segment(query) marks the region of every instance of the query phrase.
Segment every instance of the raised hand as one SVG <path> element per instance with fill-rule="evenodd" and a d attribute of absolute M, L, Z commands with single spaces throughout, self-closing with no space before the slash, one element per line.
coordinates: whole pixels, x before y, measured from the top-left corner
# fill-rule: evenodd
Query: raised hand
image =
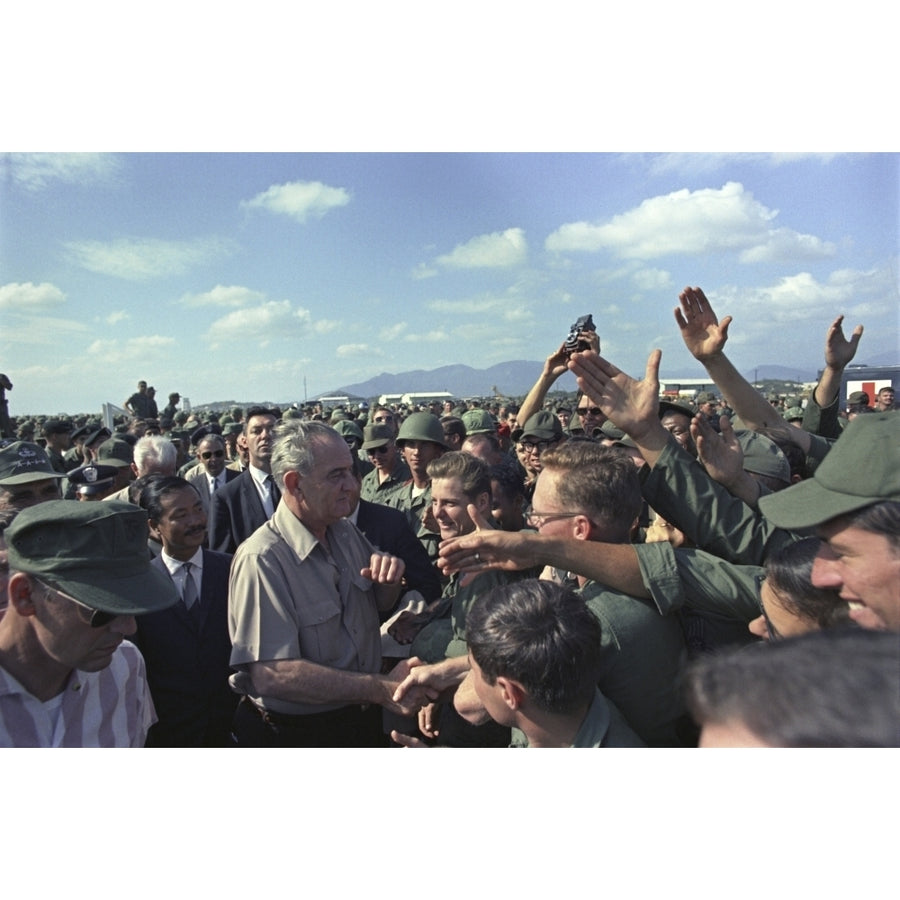
<path fill-rule="evenodd" d="M 680 307 L 674 310 L 676 320 L 686 347 L 694 358 L 703 363 L 708 359 L 722 353 L 728 336 L 728 328 L 732 320 L 732 316 L 727 316 L 720 322 L 702 290 L 697 287 L 687 287 L 679 294 Z"/>

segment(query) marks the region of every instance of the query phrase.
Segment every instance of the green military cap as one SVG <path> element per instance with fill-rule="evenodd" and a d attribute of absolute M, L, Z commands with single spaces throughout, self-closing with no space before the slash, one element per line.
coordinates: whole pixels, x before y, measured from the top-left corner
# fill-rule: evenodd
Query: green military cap
<path fill-rule="evenodd" d="M 482 433 L 496 433 L 497 429 L 496 423 L 488 411 L 483 409 L 472 409 L 464 412 L 461 417 L 466 428 L 467 435 Z"/>
<path fill-rule="evenodd" d="M 787 484 L 791 484 L 791 475 L 790 464 L 787 458 L 775 442 L 764 435 L 752 430 L 736 431 L 737 439 L 743 451 L 743 469 L 747 472 L 777 479 Z"/>
<path fill-rule="evenodd" d="M 134 448 L 128 441 L 112 438 L 102 443 L 97 450 L 97 461 L 107 466 L 116 467 L 130 466 L 134 459 Z"/>
<path fill-rule="evenodd" d="M 43 424 L 42 429 L 44 436 L 48 436 L 52 434 L 63 434 L 71 432 L 73 428 L 72 423 L 65 420 L 53 418 L 54 419 L 47 419 Z"/>
<path fill-rule="evenodd" d="M 835 518 L 883 501 L 900 501 L 900 413 L 890 411 L 857 417 L 849 423 L 816 470 L 814 476 L 779 492 L 760 498 L 759 509 L 776 526 L 791 529 L 810 528 Z"/>
<path fill-rule="evenodd" d="M 365 438 L 362 429 L 353 421 L 346 419 L 335 422 L 332 427 L 345 438 L 352 437 L 357 439 L 362 442 Z"/>
<path fill-rule="evenodd" d="M 445 439 L 443 428 L 439 419 L 430 413 L 424 412 L 417 412 L 407 417 L 401 424 L 397 438 L 397 444 L 402 447 L 404 441 L 425 441 L 437 444 L 445 449 L 449 449 Z"/>
<path fill-rule="evenodd" d="M 620 441 L 627 436 L 624 431 L 616 426 L 610 420 L 606 420 L 595 432 L 599 430 L 604 438 L 615 441 Z"/>
<path fill-rule="evenodd" d="M 803 420 L 804 416 L 804 411 L 802 407 L 798 406 L 794 406 L 786 409 L 783 414 L 783 418 L 787 421 Z"/>
<path fill-rule="evenodd" d="M 119 471 L 119 466 L 90 462 L 68 472 L 67 476 L 70 483 L 76 486 L 76 493 L 80 496 L 93 496 L 102 492 L 111 487 Z"/>
<path fill-rule="evenodd" d="M 392 427 L 388 425 L 371 425 L 364 428 L 364 441 L 362 447 L 363 451 L 379 447 L 384 446 L 394 439 L 395 435 Z"/>
<path fill-rule="evenodd" d="M 864 391 L 856 391 L 849 394 L 848 399 L 848 405 L 869 406 L 869 395 Z"/>
<path fill-rule="evenodd" d="M 54 500 L 38 504 L 19 513 L 5 532 L 10 568 L 46 580 L 52 585 L 88 607 L 117 615 L 137 615 L 166 609 L 178 601 L 178 593 L 169 575 L 151 566 L 147 544 L 148 528 L 146 511 L 131 504 L 117 501 L 85 503 L 62 500 Z"/>
<path fill-rule="evenodd" d="M 563 429 L 559 420 L 553 413 L 543 410 L 532 415 L 521 429 L 517 429 L 511 437 L 516 441 L 527 437 L 543 441 L 554 441 L 563 437 Z"/>
<path fill-rule="evenodd" d="M 241 423 L 229 422 L 223 429 L 223 435 L 227 435 L 238 434 L 242 433 L 243 427 Z"/>
<path fill-rule="evenodd" d="M 51 478 L 61 479 L 65 476 L 55 471 L 44 449 L 38 445 L 28 441 L 16 441 L 0 449 L 0 485 L 14 485 Z"/>
<path fill-rule="evenodd" d="M 698 406 L 704 403 L 709 402 L 717 402 L 718 399 L 714 393 L 704 391 L 697 394 L 695 402 Z"/>

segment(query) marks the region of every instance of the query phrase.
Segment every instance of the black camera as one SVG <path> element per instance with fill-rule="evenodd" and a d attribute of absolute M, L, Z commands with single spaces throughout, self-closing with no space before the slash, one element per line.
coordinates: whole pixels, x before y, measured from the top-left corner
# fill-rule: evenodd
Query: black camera
<path fill-rule="evenodd" d="M 585 340 L 581 338 L 582 333 L 586 331 L 592 332 L 596 330 L 593 322 L 592 315 L 588 314 L 579 318 L 572 326 L 565 342 L 565 350 L 569 353 L 590 349 L 590 344 Z"/>

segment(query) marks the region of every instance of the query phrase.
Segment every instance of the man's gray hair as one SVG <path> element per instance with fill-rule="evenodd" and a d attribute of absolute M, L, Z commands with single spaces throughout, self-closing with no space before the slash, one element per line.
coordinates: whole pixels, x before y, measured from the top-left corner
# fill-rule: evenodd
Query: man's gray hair
<path fill-rule="evenodd" d="M 177 461 L 177 451 L 173 443 L 165 437 L 158 435 L 143 436 L 136 442 L 133 453 L 134 464 L 140 476 L 152 473 L 174 474 Z"/>
<path fill-rule="evenodd" d="M 296 420 L 292 419 L 281 424 L 275 429 L 273 450 L 271 457 L 271 470 L 273 478 L 281 488 L 284 484 L 284 475 L 289 471 L 295 471 L 303 475 L 309 474 L 315 463 L 314 448 L 316 444 L 337 439 L 346 446 L 342 438 L 331 426 L 315 421 Z"/>

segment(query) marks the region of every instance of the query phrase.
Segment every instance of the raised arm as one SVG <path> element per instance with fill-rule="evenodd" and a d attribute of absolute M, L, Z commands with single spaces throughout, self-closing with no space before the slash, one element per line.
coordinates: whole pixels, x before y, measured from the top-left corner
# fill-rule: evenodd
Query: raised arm
<path fill-rule="evenodd" d="M 848 341 L 845 337 L 842 328 L 844 316 L 840 315 L 833 322 L 826 333 L 825 350 L 825 367 L 821 377 L 814 391 L 813 398 L 820 407 L 827 407 L 837 399 L 844 370 L 854 357 L 864 329 L 862 325 L 857 325 Z"/>
<path fill-rule="evenodd" d="M 563 342 L 558 349 L 545 360 L 543 369 L 539 377 L 520 406 L 516 419 L 523 425 L 533 415 L 541 410 L 548 391 L 561 375 L 568 370 L 567 364 L 570 355 Z M 582 337 L 590 343 L 592 349 L 599 353 L 600 346 L 599 337 L 596 332 L 582 332 Z"/>
<path fill-rule="evenodd" d="M 679 296 L 680 307 L 675 309 L 675 318 L 687 349 L 703 365 L 714 382 L 722 392 L 731 407 L 748 429 L 759 430 L 783 420 L 777 410 L 737 371 L 723 351 L 732 317 L 727 315 L 720 322 L 702 290 L 697 287 L 686 287 Z"/>

